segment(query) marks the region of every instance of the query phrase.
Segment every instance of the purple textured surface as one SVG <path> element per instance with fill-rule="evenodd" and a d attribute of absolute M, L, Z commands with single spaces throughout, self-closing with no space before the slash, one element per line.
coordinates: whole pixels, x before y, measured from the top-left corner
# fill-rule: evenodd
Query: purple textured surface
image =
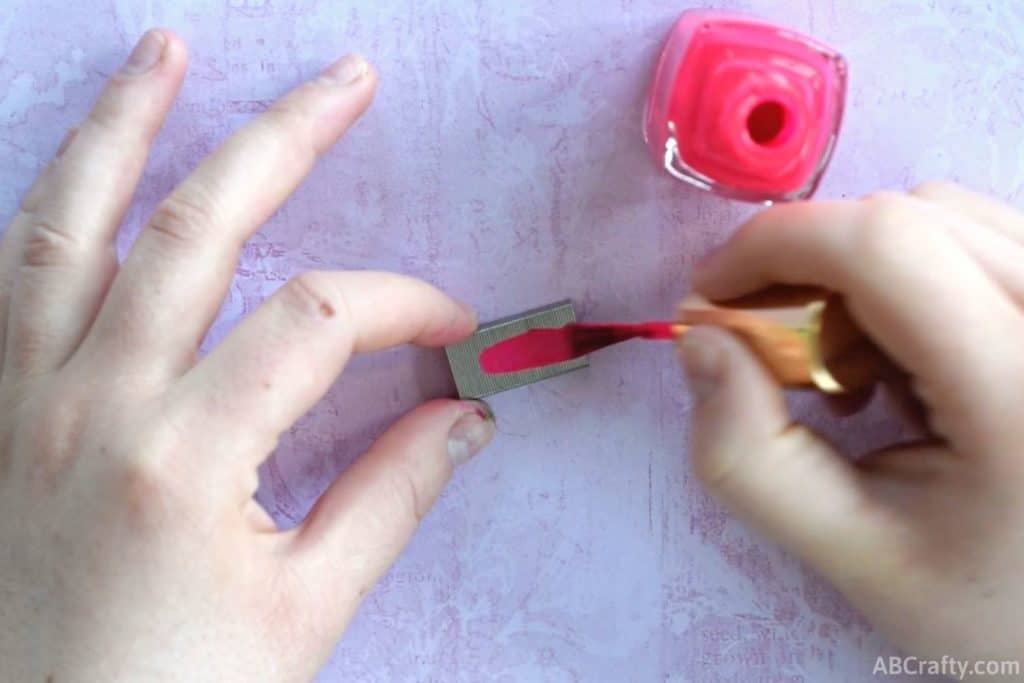
<path fill-rule="evenodd" d="M 6 0 L 0 21 L 0 215 L 6 223 L 31 180 L 145 27 L 158 24 L 176 29 L 191 46 L 190 78 L 155 148 L 122 239 L 125 247 L 151 209 L 216 143 L 278 95 L 341 53 L 357 49 L 375 62 L 382 76 L 377 103 L 288 203 L 245 248 L 237 279 L 207 344 L 214 344 L 286 279 L 309 268 L 375 268 L 414 273 L 473 303 L 485 320 L 571 296 L 584 320 L 667 316 L 687 287 L 688 266 L 753 210 L 698 193 L 656 173 L 638 137 L 642 99 L 661 40 L 685 2 L 556 0 L 496 1 L 380 0 L 341 3 L 255 0 L 62 3 Z M 461 471 L 398 563 L 370 596 L 319 679 L 325 681 L 863 681 L 887 646 L 840 597 L 791 557 L 734 522 L 692 481 L 686 451 L 687 396 L 670 347 L 636 342 L 595 356 L 589 369 L 493 398 L 501 433 L 487 453 Z M 843 133 L 819 197 L 852 196 L 938 177 L 953 178 L 1021 204 L 1024 194 L 1024 6 L 1019 2 L 749 2 L 718 2 L 810 33 L 841 50 L 851 63 L 851 87 Z M 282 525 L 298 523 L 327 484 L 394 418 L 425 398 L 452 392 L 442 352 L 405 349 L 357 359 L 321 404 L 292 430 L 263 469 L 259 499 Z M 897 433 L 882 404 L 843 424 L 826 417 L 814 400 L 798 400 L 794 409 L 854 451 L 870 448 Z"/>

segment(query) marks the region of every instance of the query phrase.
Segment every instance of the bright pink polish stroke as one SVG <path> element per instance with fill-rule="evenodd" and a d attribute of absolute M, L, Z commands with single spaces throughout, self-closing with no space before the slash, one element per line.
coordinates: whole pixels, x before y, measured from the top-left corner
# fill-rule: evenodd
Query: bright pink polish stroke
<path fill-rule="evenodd" d="M 568 361 L 616 343 L 635 338 L 658 339 L 669 340 L 675 338 L 674 324 L 667 322 L 647 322 L 643 323 L 575 323 L 559 328 L 548 328 L 534 329 L 497 343 L 483 350 L 478 358 L 481 368 L 486 374 L 500 374 L 528 370 Z"/>

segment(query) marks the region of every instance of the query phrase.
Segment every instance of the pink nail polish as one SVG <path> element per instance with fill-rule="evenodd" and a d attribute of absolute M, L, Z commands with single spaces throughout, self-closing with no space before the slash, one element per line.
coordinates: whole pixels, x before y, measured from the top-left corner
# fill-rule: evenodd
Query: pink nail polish
<path fill-rule="evenodd" d="M 831 157 L 842 119 L 847 71 L 845 60 L 834 50 L 806 36 L 749 17 L 702 10 L 685 11 L 675 25 L 661 54 L 644 115 L 644 137 L 660 166 L 677 179 L 731 198 L 760 202 L 786 201 L 807 198 L 814 192 Z"/>

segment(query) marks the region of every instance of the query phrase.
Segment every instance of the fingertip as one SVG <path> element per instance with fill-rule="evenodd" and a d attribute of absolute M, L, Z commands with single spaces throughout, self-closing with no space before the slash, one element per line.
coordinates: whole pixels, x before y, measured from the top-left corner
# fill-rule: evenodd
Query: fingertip
<path fill-rule="evenodd" d="M 362 116 L 371 104 L 375 96 L 378 82 L 377 72 L 371 63 L 361 55 L 353 52 L 345 55 L 324 68 L 312 82 L 332 89 L 348 100 L 357 104 L 350 115 L 353 121 Z"/>
<path fill-rule="evenodd" d="M 316 76 L 294 90 L 275 106 L 287 108 L 309 110 L 313 117 L 313 147 L 319 156 L 331 147 L 354 125 L 358 122 L 372 104 L 376 91 L 376 73 L 372 67 L 362 56 L 353 53 L 344 56 L 327 66 Z"/>
<path fill-rule="evenodd" d="M 697 327 L 686 332 L 679 341 L 677 346 L 679 354 L 688 382 L 688 387 L 698 404 L 704 403 L 710 399 L 717 390 L 726 369 L 725 365 L 728 361 L 724 344 L 728 343 L 728 334 L 720 330 L 709 327 Z"/>
<path fill-rule="evenodd" d="M 187 47 L 182 39 L 171 29 L 160 27 L 153 27 L 144 32 L 133 47 L 125 62 L 113 76 L 115 80 L 119 78 L 131 81 L 133 77 L 146 76 L 152 77 L 168 74 L 181 76 L 188 59 Z"/>
<path fill-rule="evenodd" d="M 813 202 L 794 202 L 778 204 L 760 211 L 747 220 L 721 245 L 715 248 L 697 264 L 691 280 L 696 290 L 713 300 L 735 298 L 773 284 L 817 284 L 822 257 L 812 261 L 805 255 L 823 251 L 832 245 L 830 231 L 819 227 L 831 223 L 837 225 L 847 220 L 853 203 L 817 200 Z"/>
<path fill-rule="evenodd" d="M 695 291 L 711 300 L 721 300 L 741 296 L 768 284 L 760 262 L 752 262 L 744 254 L 745 233 L 747 229 L 746 224 L 727 241 L 713 248 L 697 263 L 691 275 L 691 285 Z"/>
<path fill-rule="evenodd" d="M 732 236 L 711 246 L 697 261 L 694 266 L 691 276 L 691 281 L 695 288 L 702 292 L 702 286 L 707 279 L 713 279 L 713 275 L 719 270 L 721 261 L 724 254 L 731 245 Z"/>
<path fill-rule="evenodd" d="M 732 284 L 732 280 L 729 276 L 729 272 L 718 266 L 716 262 L 716 257 L 712 257 L 707 261 L 697 265 L 691 276 L 691 284 L 694 291 L 710 300 L 718 300 L 725 299 L 745 293 Z"/>
<path fill-rule="evenodd" d="M 360 55 L 355 53 L 350 53 L 336 60 L 322 70 L 314 81 L 324 85 L 338 87 L 344 87 L 359 86 L 369 82 L 371 68 L 367 61 Z"/>
<path fill-rule="evenodd" d="M 713 272 L 713 267 L 709 264 L 713 263 L 715 255 L 722 247 L 717 247 L 706 254 L 694 265 L 690 275 L 690 284 L 693 290 L 702 294 L 707 294 L 706 290 L 708 282 Z"/>
<path fill-rule="evenodd" d="M 722 388 L 738 383 L 750 384 L 756 380 L 764 380 L 777 389 L 776 384 L 748 346 L 738 337 L 722 328 L 711 326 L 699 326 L 687 331 L 679 341 L 679 352 L 687 374 L 693 382 L 703 385 L 694 389 L 701 389 L 701 403 L 710 400 Z"/>
<path fill-rule="evenodd" d="M 478 417 L 496 424 L 497 419 L 492 407 L 484 399 L 470 399 L 463 402 L 475 413 L 476 413 Z"/>
<path fill-rule="evenodd" d="M 462 405 L 464 411 L 452 426 L 449 432 L 448 448 L 453 467 L 457 468 L 464 464 L 483 449 L 493 438 L 496 432 L 496 421 L 493 411 L 486 402 L 478 400 L 464 401 Z"/>
<path fill-rule="evenodd" d="M 367 65 L 367 71 L 365 77 L 374 88 L 379 84 L 380 77 L 379 72 L 371 61 L 364 56 L 361 55 L 361 57 Z"/>
<path fill-rule="evenodd" d="M 432 319 L 440 322 L 432 324 L 428 323 L 426 328 L 422 334 L 418 335 L 414 342 L 422 346 L 444 346 L 462 341 L 474 333 L 478 327 L 477 314 L 468 304 L 450 297 L 440 290 L 433 288 L 437 297 L 444 302 L 445 311 L 439 311 Z"/>
<path fill-rule="evenodd" d="M 172 29 L 160 26 L 155 26 L 148 29 L 146 32 L 152 32 L 159 35 L 165 42 L 165 47 L 169 47 L 173 45 L 180 49 L 184 49 L 184 42 L 180 36 Z"/>
<path fill-rule="evenodd" d="M 745 458 L 783 431 L 789 423 L 788 413 L 779 387 L 743 341 L 722 329 L 710 327 L 697 327 L 686 333 L 680 343 L 680 353 L 687 376 L 687 385 L 694 399 L 692 415 L 693 452 L 694 466 L 699 479 L 713 487 L 741 466 Z"/>
<path fill-rule="evenodd" d="M 478 329 L 479 323 L 477 314 L 473 307 L 466 303 L 458 300 L 453 300 L 457 310 L 455 317 L 456 319 L 453 325 L 464 336 L 474 333 Z"/>
<path fill-rule="evenodd" d="M 365 103 L 362 110 L 361 115 L 371 106 L 375 99 L 379 88 L 380 78 L 379 73 L 372 63 L 361 56 L 360 58 L 364 59 L 365 67 L 365 73 L 360 82 L 360 86 L 366 89 L 367 93 Z"/>
<path fill-rule="evenodd" d="M 156 29 L 162 34 L 166 41 L 164 60 L 166 65 L 173 67 L 179 67 L 187 64 L 189 57 L 188 47 L 184 40 L 172 29 L 160 27 Z"/>

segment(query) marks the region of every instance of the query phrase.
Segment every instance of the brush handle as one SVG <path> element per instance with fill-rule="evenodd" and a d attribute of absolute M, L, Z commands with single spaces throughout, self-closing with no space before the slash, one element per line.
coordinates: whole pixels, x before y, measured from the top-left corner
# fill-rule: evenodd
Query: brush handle
<path fill-rule="evenodd" d="M 839 296 L 819 288 L 807 287 L 775 286 L 737 299 L 715 302 L 693 296 L 684 299 L 679 308 L 679 320 L 685 325 L 712 325 L 726 328 L 743 339 L 780 383 L 793 387 L 813 387 L 827 393 L 843 393 L 867 388 L 894 371 L 886 356 L 859 330 Z"/>

